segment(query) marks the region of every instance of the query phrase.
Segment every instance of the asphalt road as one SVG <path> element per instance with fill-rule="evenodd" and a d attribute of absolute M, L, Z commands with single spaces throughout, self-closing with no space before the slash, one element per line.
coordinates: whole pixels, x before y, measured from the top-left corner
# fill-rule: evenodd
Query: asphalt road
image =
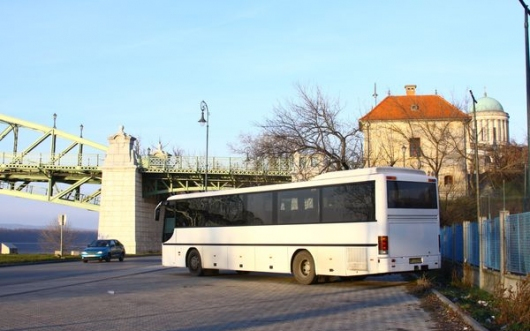
<path fill-rule="evenodd" d="M 430 314 L 421 308 L 419 300 L 408 293 L 405 287 L 406 282 L 398 275 L 372 277 L 356 282 L 334 280 L 329 282 L 308 286 L 298 284 L 291 275 L 253 273 L 242 275 L 227 271 L 215 276 L 193 277 L 183 268 L 162 268 L 159 257 L 142 257 L 138 258 L 128 258 L 123 262 L 72 262 L 4 267 L 0 268 L 0 330 L 184 330 L 188 331 L 219 330 L 377 330 L 413 331 L 437 330 L 436 323 Z"/>

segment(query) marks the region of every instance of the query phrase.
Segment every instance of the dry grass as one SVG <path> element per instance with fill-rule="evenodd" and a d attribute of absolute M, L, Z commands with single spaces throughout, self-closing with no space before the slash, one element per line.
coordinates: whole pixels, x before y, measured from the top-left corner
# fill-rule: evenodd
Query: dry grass
<path fill-rule="evenodd" d="M 495 291 L 495 304 L 498 311 L 497 322 L 506 326 L 505 330 L 515 331 L 524 330 L 530 330 L 530 275 L 527 275 L 527 277 L 518 283 L 515 290 L 512 287 L 506 288 L 502 286 L 498 286 Z"/>
<path fill-rule="evenodd" d="M 428 277 L 426 273 L 423 273 L 416 281 L 416 286 L 419 291 L 427 291 L 433 288 L 434 286 L 433 281 L 432 279 Z"/>

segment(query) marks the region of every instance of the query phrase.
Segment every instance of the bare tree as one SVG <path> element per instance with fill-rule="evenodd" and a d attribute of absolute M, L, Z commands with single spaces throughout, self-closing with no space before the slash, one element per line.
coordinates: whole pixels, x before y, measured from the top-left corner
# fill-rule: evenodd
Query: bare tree
<path fill-rule="evenodd" d="M 54 219 L 43 229 L 39 237 L 38 241 L 40 246 L 43 251 L 48 252 L 52 252 L 60 249 L 61 237 L 61 227 L 56 219 Z M 68 222 L 63 227 L 62 231 L 63 233 L 63 246 L 65 252 L 72 246 L 76 239 L 77 234 L 71 227 Z"/>
<path fill-rule="evenodd" d="M 522 197 L 525 196 L 526 186 L 526 165 L 528 148 L 524 145 L 520 145 L 512 141 L 510 144 L 495 145 L 483 150 L 484 154 L 483 165 L 484 172 L 481 177 L 482 187 L 490 191 L 485 193 L 498 200 L 504 200 L 505 197 L 522 201 Z M 518 208 L 510 207 L 510 211 L 518 210 L 522 210 L 521 206 Z"/>
<path fill-rule="evenodd" d="M 366 149 L 365 160 L 365 166 L 377 166 L 381 165 L 394 167 L 398 162 L 401 157 L 401 149 L 403 145 L 401 142 L 403 136 L 389 129 L 385 126 L 383 130 L 377 130 L 377 138 L 385 142 L 384 144 L 380 144 L 377 149 L 372 148 L 370 149 Z M 368 129 L 366 129 L 366 134 L 370 134 Z M 367 144 L 370 144 L 369 138 Z"/>
<path fill-rule="evenodd" d="M 338 100 L 332 100 L 325 96 L 319 88 L 307 88 L 300 85 L 296 85 L 298 99 L 294 101 L 288 100 L 274 108 L 271 117 L 256 125 L 262 130 L 256 134 L 245 134 L 240 136 L 239 146 L 231 146 L 233 151 L 245 155 L 249 158 L 268 158 L 291 157 L 297 155 L 302 159 L 310 159 L 312 170 L 318 169 L 318 174 L 329 171 L 350 169 L 362 166 L 362 143 L 359 129 L 352 125 L 353 121 L 347 121 L 340 118 L 342 108 Z"/>
<path fill-rule="evenodd" d="M 438 178 L 441 170 L 460 155 L 465 155 L 464 134 L 464 130 L 463 121 L 459 119 L 454 120 L 450 119 L 442 120 L 421 120 L 415 119 L 407 121 L 405 126 L 390 125 L 389 129 L 401 135 L 403 139 L 410 143 L 413 139 L 417 137 L 422 140 L 421 144 L 415 151 L 413 146 L 409 146 L 409 157 L 415 158 L 418 161 L 410 164 L 411 167 L 427 169 L 432 175 Z"/>

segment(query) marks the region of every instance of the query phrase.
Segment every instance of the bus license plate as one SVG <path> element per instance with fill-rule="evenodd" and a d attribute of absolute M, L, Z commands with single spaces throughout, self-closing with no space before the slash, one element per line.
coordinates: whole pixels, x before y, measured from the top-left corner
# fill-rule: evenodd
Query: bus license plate
<path fill-rule="evenodd" d="M 421 264 L 422 262 L 422 258 L 409 258 L 409 264 Z"/>

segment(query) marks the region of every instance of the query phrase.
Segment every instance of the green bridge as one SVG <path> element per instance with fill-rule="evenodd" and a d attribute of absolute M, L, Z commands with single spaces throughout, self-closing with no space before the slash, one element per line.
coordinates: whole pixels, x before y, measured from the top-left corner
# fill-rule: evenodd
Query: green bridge
<path fill-rule="evenodd" d="M 83 138 L 81 125 L 78 136 L 53 127 L 37 124 L 0 114 L 0 148 L 5 149 L 0 154 L 0 194 L 76 207 L 99 212 L 99 236 L 112 236 L 125 226 L 133 232 L 121 237 L 131 253 L 156 250 L 150 241 L 157 242 L 152 228 L 152 212 L 158 202 L 173 194 L 206 190 L 217 190 L 288 182 L 292 180 L 292 165 L 289 159 L 270 159 L 252 160 L 236 157 L 209 157 L 207 163 L 204 156 L 173 156 L 159 149 L 140 152 L 135 138 L 122 131 L 109 137 L 107 146 Z"/>
<path fill-rule="evenodd" d="M 5 128 L 0 135 L 0 141 L 12 140 L 14 150 L 0 153 L 0 194 L 72 206 L 95 211 L 99 210 L 101 190 L 102 171 L 108 147 L 57 129 L 36 124 L 0 114 L 0 125 L 4 124 Z M 148 150 L 147 156 L 134 151 L 138 170 L 143 175 L 143 197 L 158 196 L 162 198 L 171 194 L 204 190 L 204 184 L 206 164 L 205 157 L 191 156 L 172 156 L 160 150 L 152 151 Z M 282 159 L 270 160 L 252 160 L 236 157 L 208 157 L 208 190 L 215 190 L 287 182 L 291 181 L 291 165 L 289 160 Z M 40 132 L 37 136 L 21 144 L 21 134 L 25 129 Z M 61 139 L 66 141 L 62 148 L 58 143 Z M 44 147 L 46 151 L 34 152 Z M 91 149 L 91 154 L 83 151 L 87 149 Z"/>

